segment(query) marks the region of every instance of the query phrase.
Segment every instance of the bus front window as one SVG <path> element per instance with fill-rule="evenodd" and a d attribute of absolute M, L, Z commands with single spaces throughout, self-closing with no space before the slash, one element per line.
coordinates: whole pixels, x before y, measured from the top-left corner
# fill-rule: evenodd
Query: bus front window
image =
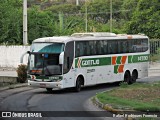
<path fill-rule="evenodd" d="M 30 74 L 45 75 L 51 76 L 52 75 L 57 75 L 62 74 L 62 65 L 59 64 L 59 56 L 62 51 L 63 53 L 63 50 L 64 44 L 60 43 L 36 43 L 31 46 L 31 51 L 29 59 L 29 72 Z"/>

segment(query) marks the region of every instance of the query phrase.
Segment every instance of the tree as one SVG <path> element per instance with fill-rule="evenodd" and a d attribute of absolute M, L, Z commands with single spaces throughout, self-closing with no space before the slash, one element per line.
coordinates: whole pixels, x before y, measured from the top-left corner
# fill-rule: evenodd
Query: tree
<path fill-rule="evenodd" d="M 121 14 L 121 18 L 127 21 L 129 21 L 131 19 L 134 12 L 135 11 L 139 0 L 123 0 L 123 3 L 121 7 L 122 11 Z"/>
<path fill-rule="evenodd" d="M 55 21 L 55 17 L 53 13 L 49 11 L 44 11 L 40 10 L 40 8 L 35 6 L 31 8 L 28 11 L 28 39 L 30 44 L 34 39 L 42 37 L 46 37 L 55 35 L 56 32 L 54 28 L 55 28 L 54 26 L 56 19 Z"/>
<path fill-rule="evenodd" d="M 4 1 L 0 1 L 0 12 L 1 10 L 0 15 L 0 43 L 3 44 L 1 43 L 8 44 L 22 44 L 22 31 L 23 29 L 22 24 L 23 26 L 22 19 L 22 7 L 21 9 L 22 4 L 22 0 L 2 0 Z"/>
<path fill-rule="evenodd" d="M 78 6 L 71 4 L 62 4 L 58 5 L 53 5 L 50 7 L 46 8 L 47 11 L 52 11 L 54 13 L 59 14 L 59 12 L 61 12 L 65 14 L 78 14 L 79 10 L 79 6 Z"/>
<path fill-rule="evenodd" d="M 137 34 L 138 33 L 143 33 L 147 35 L 151 38 L 160 38 L 160 15 L 159 17 L 160 13 L 160 5 L 159 0 L 151 0 L 153 1 L 147 0 L 139 0 L 137 7 L 134 13 L 133 14 L 133 18 L 132 16 L 131 21 L 129 21 L 126 25 L 126 29 L 127 33 Z"/>

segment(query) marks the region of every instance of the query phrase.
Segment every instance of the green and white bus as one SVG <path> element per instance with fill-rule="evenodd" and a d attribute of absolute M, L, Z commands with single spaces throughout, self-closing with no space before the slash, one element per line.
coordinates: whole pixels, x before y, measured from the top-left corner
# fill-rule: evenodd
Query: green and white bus
<path fill-rule="evenodd" d="M 141 34 L 133 35 L 129 35 L 123 34 L 121 35 L 112 33 L 102 32 L 96 32 L 92 33 L 75 33 L 70 36 L 49 37 L 41 38 L 34 40 L 32 44 L 29 52 L 28 73 L 28 85 L 36 87 L 46 88 L 48 92 L 54 89 L 60 89 L 74 87 L 76 91 L 80 91 L 82 86 L 85 86 L 98 84 L 114 82 L 119 81 L 123 81 L 128 83 L 132 83 L 136 82 L 136 79 L 146 77 L 148 76 L 149 53 L 149 40 L 147 36 Z"/>

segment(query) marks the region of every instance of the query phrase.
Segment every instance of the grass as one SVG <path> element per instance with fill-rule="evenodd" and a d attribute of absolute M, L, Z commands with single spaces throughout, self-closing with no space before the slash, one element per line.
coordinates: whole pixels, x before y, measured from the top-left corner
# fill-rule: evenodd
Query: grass
<path fill-rule="evenodd" d="M 155 82 L 157 83 L 144 84 L 146 83 L 136 83 L 131 85 L 127 85 L 122 83 L 119 88 L 109 91 L 97 94 L 97 99 L 98 97 L 99 101 L 105 104 L 109 104 L 112 105 L 113 108 L 124 109 L 131 109 L 141 111 L 160 111 L 160 82 Z"/>
<path fill-rule="evenodd" d="M 151 54 L 150 57 L 150 61 L 155 62 L 160 60 L 160 55 L 158 54 Z"/>

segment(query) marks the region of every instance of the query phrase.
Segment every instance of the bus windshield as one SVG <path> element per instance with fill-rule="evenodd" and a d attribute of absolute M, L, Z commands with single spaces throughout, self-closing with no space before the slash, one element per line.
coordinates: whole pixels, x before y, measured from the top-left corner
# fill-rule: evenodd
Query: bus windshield
<path fill-rule="evenodd" d="M 62 43 L 33 43 L 31 47 L 31 52 L 35 52 L 46 53 L 61 53 L 62 52 L 64 48 L 64 44 Z"/>
<path fill-rule="evenodd" d="M 62 65 L 59 64 L 59 56 L 62 51 L 63 53 L 64 44 L 60 43 L 36 43 L 31 46 L 31 52 L 29 58 L 29 73 L 32 74 L 51 76 L 52 75 L 57 75 L 62 74 Z"/>

